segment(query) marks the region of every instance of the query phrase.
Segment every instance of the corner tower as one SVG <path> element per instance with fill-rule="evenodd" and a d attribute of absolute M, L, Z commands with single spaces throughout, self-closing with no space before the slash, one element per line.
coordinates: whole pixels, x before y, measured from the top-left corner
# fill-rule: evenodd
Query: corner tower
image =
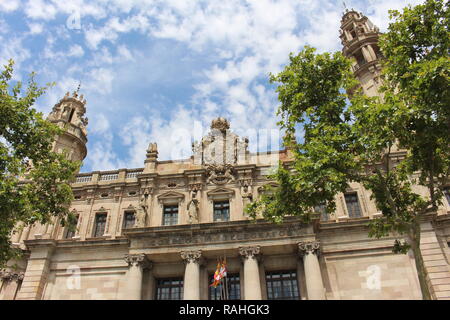
<path fill-rule="evenodd" d="M 53 147 L 53 151 L 60 153 L 65 150 L 68 154 L 68 158 L 73 161 L 81 161 L 87 156 L 87 150 L 86 146 L 87 142 L 87 128 L 88 120 L 85 116 L 86 110 L 86 101 L 82 95 L 78 96 L 78 90 L 71 95 L 67 92 L 65 96 L 54 106 L 52 111 L 48 116 L 47 120 L 55 124 L 65 131 L 62 134 L 56 138 Z"/>
<path fill-rule="evenodd" d="M 375 96 L 379 95 L 381 68 L 380 60 L 382 56 L 378 43 L 380 33 L 378 28 L 364 15 L 352 9 L 345 12 L 341 21 L 340 36 L 343 47 L 343 54 L 349 58 L 353 58 L 354 61 L 352 66 L 354 74 L 361 84 L 365 94 L 369 96 Z"/>

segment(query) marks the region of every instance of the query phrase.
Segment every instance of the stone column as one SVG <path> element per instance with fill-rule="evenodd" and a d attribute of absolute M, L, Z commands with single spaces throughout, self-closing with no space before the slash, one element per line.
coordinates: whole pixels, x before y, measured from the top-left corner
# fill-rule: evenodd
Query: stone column
<path fill-rule="evenodd" d="M 142 300 L 143 269 L 151 267 L 151 263 L 149 262 L 144 254 L 129 254 L 125 256 L 125 261 L 129 264 L 129 269 L 126 276 L 127 285 L 124 294 L 122 295 L 124 300 Z"/>
<path fill-rule="evenodd" d="M 200 300 L 200 274 L 201 254 L 201 250 L 196 250 L 192 251 L 181 251 L 181 257 L 184 261 L 186 266 L 185 268 L 184 285 L 184 300 Z"/>
<path fill-rule="evenodd" d="M 367 49 L 369 53 L 372 58 L 372 60 L 374 60 L 378 59 L 378 58 L 372 46 L 373 45 L 367 45 Z"/>
<path fill-rule="evenodd" d="M 374 60 L 370 54 L 369 50 L 365 47 L 363 45 L 362 49 L 362 53 L 367 62 L 370 62 Z"/>
<path fill-rule="evenodd" d="M 299 254 L 303 259 L 306 282 L 307 292 L 308 296 L 308 300 L 325 300 L 325 291 L 324 287 L 319 263 L 318 256 L 320 252 L 320 242 L 316 241 L 309 241 L 307 242 L 302 242 L 298 244 Z"/>
<path fill-rule="evenodd" d="M 253 246 L 251 247 L 240 247 L 239 252 L 242 257 L 243 262 L 244 266 L 244 280 L 245 296 L 245 300 L 262 300 L 262 296 L 259 271 L 258 259 L 260 252 L 260 246 Z"/>

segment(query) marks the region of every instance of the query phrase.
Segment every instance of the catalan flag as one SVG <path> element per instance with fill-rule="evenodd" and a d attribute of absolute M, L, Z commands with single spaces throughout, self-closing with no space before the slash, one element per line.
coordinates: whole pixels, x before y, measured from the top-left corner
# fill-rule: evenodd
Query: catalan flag
<path fill-rule="evenodd" d="M 222 259 L 224 260 L 218 260 L 218 264 L 217 265 L 216 270 L 213 277 L 211 287 L 217 288 L 217 287 L 221 282 L 221 280 L 227 276 L 227 268 L 226 259 Z"/>
<path fill-rule="evenodd" d="M 221 264 L 219 260 L 216 270 L 213 276 L 213 281 L 211 285 L 209 285 L 213 287 L 216 288 L 220 283 L 221 278 L 220 273 Z"/>

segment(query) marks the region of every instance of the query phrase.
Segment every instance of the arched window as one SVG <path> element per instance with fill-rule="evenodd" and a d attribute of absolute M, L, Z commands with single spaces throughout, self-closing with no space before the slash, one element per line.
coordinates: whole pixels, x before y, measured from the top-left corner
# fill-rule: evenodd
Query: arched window
<path fill-rule="evenodd" d="M 68 122 L 71 122 L 74 115 L 75 110 L 74 107 L 71 111 Z"/>

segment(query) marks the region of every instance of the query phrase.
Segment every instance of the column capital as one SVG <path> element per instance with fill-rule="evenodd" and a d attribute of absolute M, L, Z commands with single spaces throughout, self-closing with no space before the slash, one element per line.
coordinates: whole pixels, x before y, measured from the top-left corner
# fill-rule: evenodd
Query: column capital
<path fill-rule="evenodd" d="M 0 270 L 0 279 L 2 279 L 8 281 L 14 281 L 18 282 L 23 280 L 24 276 L 24 272 L 16 272 L 10 271 Z"/>
<path fill-rule="evenodd" d="M 239 254 L 240 254 L 242 259 L 244 260 L 246 259 L 253 258 L 255 259 L 259 257 L 260 255 L 260 246 L 250 246 L 246 247 L 239 247 Z"/>
<path fill-rule="evenodd" d="M 125 257 L 125 261 L 128 265 L 129 266 L 141 267 L 143 269 L 151 269 L 152 265 L 152 264 L 147 258 L 145 254 L 126 254 Z"/>
<path fill-rule="evenodd" d="M 189 251 L 182 251 L 180 254 L 185 263 L 195 263 L 200 264 L 201 262 L 202 255 L 202 251 L 200 250 L 193 250 Z"/>
<path fill-rule="evenodd" d="M 314 254 L 317 256 L 319 256 L 320 252 L 320 241 L 304 241 L 306 242 L 302 242 L 298 243 L 299 255 L 302 257 L 308 254 Z"/>

